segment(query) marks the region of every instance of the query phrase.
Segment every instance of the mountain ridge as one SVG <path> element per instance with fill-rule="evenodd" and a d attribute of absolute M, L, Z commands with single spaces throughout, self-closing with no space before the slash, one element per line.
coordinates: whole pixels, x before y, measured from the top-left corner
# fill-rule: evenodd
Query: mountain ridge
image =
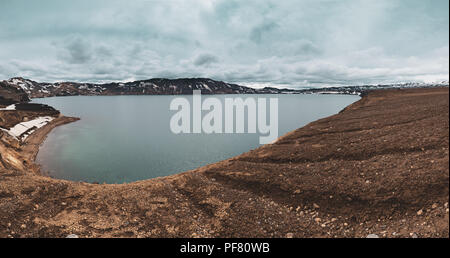
<path fill-rule="evenodd" d="M 92 83 L 68 82 L 56 82 L 52 83 L 38 82 L 20 77 L 15 77 L 2 81 L 2 83 L 24 91 L 31 98 L 62 96 L 95 95 L 190 95 L 193 90 L 201 90 L 202 94 L 314 94 L 344 94 L 361 95 L 370 90 L 379 89 L 402 88 L 435 87 L 448 86 L 450 82 L 446 81 L 435 83 L 419 83 L 415 82 L 391 84 L 365 85 L 355 86 L 341 86 L 318 88 L 296 89 L 266 87 L 261 89 L 257 89 L 232 83 L 228 83 L 207 78 L 179 78 L 175 79 L 157 78 L 128 82 Z"/>

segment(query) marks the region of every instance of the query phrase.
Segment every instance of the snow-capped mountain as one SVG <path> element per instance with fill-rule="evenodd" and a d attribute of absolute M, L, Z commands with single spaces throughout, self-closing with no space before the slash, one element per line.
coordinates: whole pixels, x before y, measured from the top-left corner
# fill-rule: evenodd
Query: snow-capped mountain
<path fill-rule="evenodd" d="M 393 84 L 350 86 L 345 86 L 321 88 L 293 89 L 282 89 L 270 87 L 266 87 L 262 89 L 256 89 L 240 85 L 227 83 L 206 78 L 161 79 L 161 78 L 122 83 L 110 83 L 100 84 L 71 82 L 41 83 L 27 79 L 16 77 L 2 82 L 4 85 L 8 85 L 26 93 L 30 98 L 60 96 L 93 95 L 175 95 L 192 94 L 192 90 L 201 90 L 202 94 L 309 94 L 313 93 L 320 94 L 349 94 L 360 95 L 370 90 L 378 89 L 401 88 L 432 87 L 441 87 L 450 85 L 448 81 L 444 81 L 436 83 L 423 83 L 413 82 Z"/>
<path fill-rule="evenodd" d="M 100 84 L 84 83 L 68 82 L 46 83 L 41 83 L 18 77 L 3 81 L 7 84 L 23 90 L 32 98 L 40 97 L 61 96 L 86 95 L 171 95 L 192 94 L 192 90 L 201 90 L 202 94 L 232 94 L 247 93 L 249 94 L 256 93 L 256 90 L 251 88 L 242 86 L 204 78 L 174 79 L 153 79 L 123 83 L 112 83 Z"/>

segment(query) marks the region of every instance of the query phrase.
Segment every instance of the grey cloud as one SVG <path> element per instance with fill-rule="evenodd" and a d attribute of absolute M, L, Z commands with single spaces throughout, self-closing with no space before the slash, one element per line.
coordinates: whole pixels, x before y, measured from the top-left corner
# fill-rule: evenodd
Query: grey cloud
<path fill-rule="evenodd" d="M 70 39 L 66 44 L 65 49 L 67 52 L 64 58 L 67 58 L 68 63 L 79 64 L 83 64 L 91 60 L 92 56 L 91 49 L 91 45 L 88 43 L 83 39 L 79 37 L 77 37 Z"/>
<path fill-rule="evenodd" d="M 256 43 L 261 43 L 264 38 L 265 34 L 269 33 L 274 30 L 280 26 L 278 24 L 272 21 L 273 22 L 269 22 L 265 21 L 265 22 L 259 25 L 258 25 L 251 30 L 250 37 L 251 40 Z"/>
<path fill-rule="evenodd" d="M 206 66 L 210 65 L 219 61 L 217 57 L 211 54 L 202 54 L 198 56 L 197 56 L 195 60 L 194 61 L 194 65 L 199 66 Z"/>

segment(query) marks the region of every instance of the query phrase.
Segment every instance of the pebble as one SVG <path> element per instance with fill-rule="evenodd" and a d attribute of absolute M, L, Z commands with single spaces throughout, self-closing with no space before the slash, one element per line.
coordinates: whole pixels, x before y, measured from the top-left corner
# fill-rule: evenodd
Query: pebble
<path fill-rule="evenodd" d="M 286 236 L 286 238 L 293 238 L 294 236 L 294 234 L 292 233 L 287 233 Z"/>
<path fill-rule="evenodd" d="M 423 210 L 422 209 L 418 211 L 417 210 L 417 215 L 421 216 L 423 214 Z"/>
<path fill-rule="evenodd" d="M 369 236 L 368 234 L 366 238 L 379 238 L 379 236 L 375 234 L 369 234 Z"/>
<path fill-rule="evenodd" d="M 26 227 L 25 223 L 24 225 L 23 223 L 20 227 L 21 229 L 25 229 Z"/>
<path fill-rule="evenodd" d="M 410 233 L 410 236 L 415 239 L 419 237 L 418 236 L 416 233 Z"/>
<path fill-rule="evenodd" d="M 432 209 L 436 209 L 438 206 L 437 202 L 436 204 L 435 202 L 432 206 Z"/>
<path fill-rule="evenodd" d="M 67 238 L 79 238 L 79 236 L 75 234 L 71 234 L 66 237 Z"/>
<path fill-rule="evenodd" d="M 320 221 L 321 223 L 321 218 L 315 218 L 315 220 L 314 218 L 315 222 L 319 223 Z"/>
<path fill-rule="evenodd" d="M 315 203 L 313 203 L 313 207 L 316 209 L 320 208 L 320 206 Z"/>

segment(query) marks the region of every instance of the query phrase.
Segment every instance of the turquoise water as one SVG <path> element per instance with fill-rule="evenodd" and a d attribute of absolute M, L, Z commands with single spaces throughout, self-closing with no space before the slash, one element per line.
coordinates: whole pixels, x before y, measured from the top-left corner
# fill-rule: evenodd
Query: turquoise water
<path fill-rule="evenodd" d="M 56 97 L 32 100 L 33 102 L 51 105 L 67 116 L 81 117 L 80 121 L 55 128 L 42 145 L 36 159 L 43 172 L 47 172 L 52 177 L 77 181 L 105 183 L 123 183 L 175 174 L 238 155 L 260 146 L 258 134 L 173 134 L 170 129 L 170 118 L 177 112 L 169 110 L 170 101 L 178 96 L 76 96 L 72 97 Z M 337 113 L 348 105 L 358 100 L 359 96 L 338 95 L 214 95 L 223 101 L 224 97 L 242 97 L 279 98 L 279 136 L 303 126 L 312 121 Z"/>

